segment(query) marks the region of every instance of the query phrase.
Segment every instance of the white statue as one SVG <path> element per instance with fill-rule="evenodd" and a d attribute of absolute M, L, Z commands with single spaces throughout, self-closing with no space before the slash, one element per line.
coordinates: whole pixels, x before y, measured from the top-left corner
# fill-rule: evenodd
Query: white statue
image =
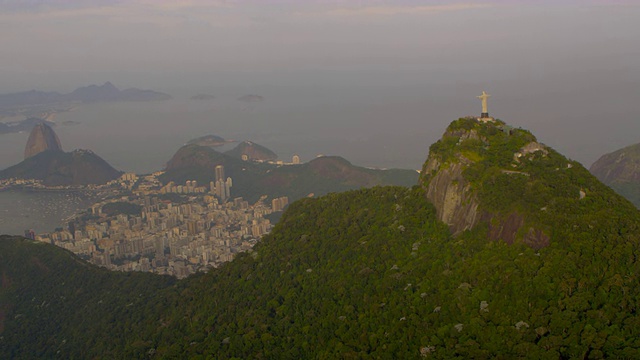
<path fill-rule="evenodd" d="M 481 96 L 477 96 L 477 98 L 481 99 L 482 103 L 482 112 L 483 116 L 488 116 L 488 113 L 487 100 L 491 95 L 488 94 L 484 91 L 483 91 Z"/>

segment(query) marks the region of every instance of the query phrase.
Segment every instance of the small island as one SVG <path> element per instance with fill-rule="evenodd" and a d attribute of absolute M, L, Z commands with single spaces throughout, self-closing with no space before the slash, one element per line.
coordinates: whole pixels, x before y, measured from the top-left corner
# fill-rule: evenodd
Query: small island
<path fill-rule="evenodd" d="M 215 98 L 215 96 L 208 94 L 200 94 L 190 97 L 191 100 L 206 101 L 214 100 Z"/>
<path fill-rule="evenodd" d="M 249 103 L 261 102 L 264 101 L 264 97 L 259 95 L 258 95 L 248 94 L 250 95 L 245 95 L 237 99 L 239 101 Z"/>

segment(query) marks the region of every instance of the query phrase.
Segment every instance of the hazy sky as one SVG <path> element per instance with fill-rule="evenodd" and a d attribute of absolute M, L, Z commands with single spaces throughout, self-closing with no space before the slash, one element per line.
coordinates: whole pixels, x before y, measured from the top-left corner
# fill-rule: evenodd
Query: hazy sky
<path fill-rule="evenodd" d="M 483 89 L 492 95 L 489 112 L 512 124 L 532 130 L 541 140 L 588 166 L 601 154 L 640 140 L 640 1 L 553 0 L 529 1 L 292 0 L 206 0 L 178 1 L 150 0 L 112 1 L 102 0 L 72 1 L 0 0 L 0 93 L 34 89 L 69 91 L 81 85 L 111 81 L 121 88 L 133 86 L 189 95 L 226 88 L 248 93 L 278 91 L 299 95 L 307 91 L 307 102 L 330 106 L 351 101 L 363 104 L 363 111 L 353 121 L 354 132 L 375 129 L 396 139 L 424 133 L 425 145 L 439 138 L 447 124 L 457 117 L 480 112 L 476 97 Z M 349 123 L 348 117 L 339 120 L 327 118 L 327 126 Z"/>

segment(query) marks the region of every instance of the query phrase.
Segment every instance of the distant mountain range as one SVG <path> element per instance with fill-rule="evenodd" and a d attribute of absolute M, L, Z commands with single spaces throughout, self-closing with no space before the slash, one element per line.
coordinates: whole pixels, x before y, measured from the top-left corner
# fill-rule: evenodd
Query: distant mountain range
<path fill-rule="evenodd" d="M 163 93 L 150 90 L 145 90 L 134 88 L 120 90 L 110 82 L 107 82 L 102 85 L 91 85 L 77 88 L 73 92 L 65 94 L 60 93 L 34 90 L 24 92 L 12 93 L 0 95 L 0 108 L 8 108 L 24 106 L 50 105 L 63 103 L 78 102 L 84 103 L 99 102 L 134 101 L 149 101 L 166 100 L 171 99 L 170 95 Z"/>
<path fill-rule="evenodd" d="M 194 145 L 185 145 L 177 151 L 167 164 L 166 171 L 159 179 L 165 184 L 171 181 L 182 184 L 188 180 L 195 180 L 202 184 L 207 184 L 215 179 L 214 168 L 218 165 L 224 165 L 226 175 L 233 179 L 232 196 L 240 196 L 250 201 L 255 201 L 263 194 L 271 197 L 288 196 L 292 201 L 312 194 L 318 196 L 324 194 L 380 185 L 390 185 L 411 186 L 415 184 L 419 174 L 413 170 L 392 169 L 388 170 L 376 170 L 355 166 L 343 158 L 335 156 L 319 157 L 305 164 L 277 166 L 273 164 L 241 160 L 240 151 L 236 151 L 231 154 L 218 152 L 209 147 Z M 267 153 L 273 153 L 270 149 L 259 147 Z"/>
<path fill-rule="evenodd" d="M 332 192 L 337 192 L 380 185 L 391 185 L 412 186 L 418 180 L 418 172 L 411 170 L 377 170 L 354 166 L 342 157 L 319 157 L 305 164 L 294 165 L 278 165 L 266 162 L 277 159 L 277 155 L 268 148 L 246 140 L 226 153 L 217 152 L 211 147 L 228 142 L 220 136 L 208 135 L 193 140 L 178 150 L 168 162 L 165 173 L 160 179 L 165 184 L 171 181 L 182 184 L 188 180 L 195 180 L 202 184 L 207 184 L 215 179 L 214 169 L 216 165 L 224 165 L 226 174 L 233 178 L 233 197 L 243 197 L 250 201 L 256 201 L 264 194 L 272 197 L 287 196 L 292 200 L 308 196 L 317 196 Z M 36 123 L 31 132 L 25 148 L 25 160 L 0 172 L 0 179 L 16 178 L 41 180 L 46 186 L 71 185 L 103 184 L 120 176 L 123 173 L 115 169 L 104 160 L 90 150 L 76 150 L 69 153 L 63 152 L 59 139 L 51 127 L 41 121 Z"/>

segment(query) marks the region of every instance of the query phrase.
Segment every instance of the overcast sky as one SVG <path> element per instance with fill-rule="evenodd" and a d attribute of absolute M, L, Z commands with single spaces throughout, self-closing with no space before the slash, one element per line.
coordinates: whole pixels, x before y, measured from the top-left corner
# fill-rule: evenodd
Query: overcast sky
<path fill-rule="evenodd" d="M 209 85 L 236 87 L 320 87 L 344 91 L 339 95 L 347 100 L 355 88 L 377 94 L 391 93 L 389 107 L 402 106 L 402 97 L 413 101 L 422 96 L 435 107 L 432 115 L 441 117 L 444 125 L 454 118 L 476 112 L 479 104 L 474 97 L 484 90 L 492 94 L 489 112 L 512 123 L 532 130 L 547 143 L 588 165 L 603 153 L 640 140 L 640 1 L 552 0 L 533 1 L 301 0 L 209 0 L 175 1 L 153 0 L 110 1 L 104 0 L 70 1 L 0 0 L 0 93 L 34 89 L 69 91 L 81 85 L 111 81 L 122 88 L 131 86 L 178 92 L 207 89 Z M 418 124 L 410 123 L 398 131 L 412 132 Z"/>

